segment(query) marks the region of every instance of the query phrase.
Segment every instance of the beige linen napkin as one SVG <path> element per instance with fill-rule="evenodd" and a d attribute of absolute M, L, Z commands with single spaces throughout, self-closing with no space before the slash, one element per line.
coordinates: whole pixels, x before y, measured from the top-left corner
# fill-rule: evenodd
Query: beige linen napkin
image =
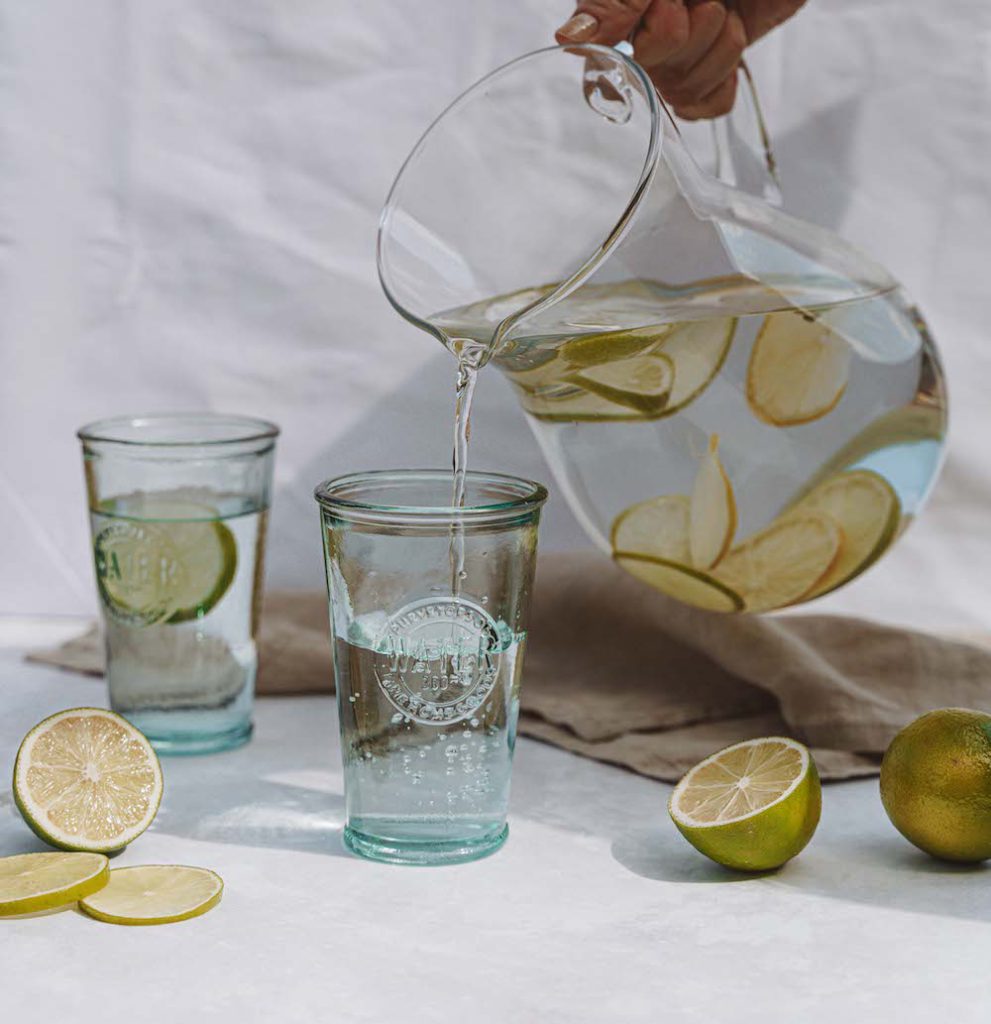
<path fill-rule="evenodd" d="M 845 617 L 810 614 L 779 616 L 730 616 L 698 611 L 665 597 L 624 573 L 601 554 L 542 555 L 538 567 L 524 676 L 521 732 L 591 758 L 623 766 L 657 779 L 674 780 L 706 754 L 741 739 L 784 732 L 811 745 L 823 778 L 847 778 L 876 772 L 881 754 L 896 731 L 924 711 L 941 706 L 991 707 L 991 648 Z M 333 680 L 325 597 L 322 593 L 275 591 L 267 595 L 260 635 L 259 694 L 332 692 Z M 102 674 L 102 648 L 95 629 L 76 641 L 28 657 L 76 671 Z"/>

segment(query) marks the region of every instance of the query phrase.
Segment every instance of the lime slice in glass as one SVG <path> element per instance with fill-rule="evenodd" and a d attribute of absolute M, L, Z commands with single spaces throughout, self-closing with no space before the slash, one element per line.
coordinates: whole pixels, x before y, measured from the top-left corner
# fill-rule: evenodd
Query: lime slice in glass
<path fill-rule="evenodd" d="M 224 597 L 237 571 L 237 545 L 231 530 L 220 520 L 218 510 L 208 503 L 193 500 L 182 492 L 138 493 L 107 500 L 96 513 L 102 517 L 93 543 L 98 582 L 105 607 L 114 619 L 134 626 L 166 621 L 177 624 L 204 616 Z"/>

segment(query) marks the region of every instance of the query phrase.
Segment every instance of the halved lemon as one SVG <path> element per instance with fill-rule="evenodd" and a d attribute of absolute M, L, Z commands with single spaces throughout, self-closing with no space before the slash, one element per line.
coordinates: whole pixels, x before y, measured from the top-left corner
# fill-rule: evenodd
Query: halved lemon
<path fill-rule="evenodd" d="M 776 520 L 766 528 L 735 547 L 721 561 L 715 574 L 721 582 L 741 596 L 748 611 L 757 612 L 779 608 L 799 600 L 808 595 L 831 568 L 839 553 L 843 542 L 842 531 L 829 516 L 820 512 L 810 511 Z"/>
<path fill-rule="evenodd" d="M 710 569 L 722 559 L 730 547 L 737 524 L 736 504 L 731 483 L 718 454 L 719 436 L 715 433 L 710 437 L 708 450 L 703 458 L 696 476 L 690 507 L 689 540 L 691 562 L 696 569 Z"/>
<path fill-rule="evenodd" d="M 741 742 L 716 753 L 692 768 L 676 786 L 669 801 L 669 813 L 677 828 L 696 849 L 723 866 L 748 872 L 776 869 L 799 853 L 808 844 L 818 825 L 821 809 L 821 786 L 811 753 L 801 744 L 788 738 L 771 737 Z"/>
<path fill-rule="evenodd" d="M 204 616 L 220 601 L 232 583 L 237 569 L 237 544 L 231 531 L 219 518 L 217 507 L 181 492 L 139 492 L 107 500 L 97 511 L 99 527 L 93 544 L 99 589 L 109 615 L 132 626 L 164 621 L 178 623 Z"/>
<path fill-rule="evenodd" d="M 647 556 L 634 552 L 616 551 L 613 557 L 623 569 L 665 594 L 693 606 L 709 611 L 734 612 L 741 610 L 744 603 L 740 596 L 724 583 L 707 574 L 690 566 L 665 559 Z"/>
<path fill-rule="evenodd" d="M 674 380 L 674 365 L 668 357 L 660 353 L 652 353 L 595 365 L 569 376 L 568 381 L 617 405 L 633 409 L 648 416 L 656 414 L 665 408 Z"/>
<path fill-rule="evenodd" d="M 685 407 L 702 394 L 716 376 L 724 363 L 730 349 L 737 320 L 733 317 L 681 323 L 665 338 L 659 352 L 670 359 L 675 369 L 674 383 L 662 415 L 669 416 Z"/>
<path fill-rule="evenodd" d="M 830 591 L 857 575 L 879 558 L 895 538 L 901 518 L 901 508 L 897 494 L 885 478 L 872 470 L 858 469 L 841 473 L 819 484 L 791 508 L 787 514 L 803 514 L 809 511 L 825 513 L 839 525 L 843 534 L 843 542 L 839 555 L 826 573 L 804 597 L 808 599 Z"/>
<path fill-rule="evenodd" d="M 615 519 L 611 532 L 611 543 L 614 551 L 636 552 L 642 556 L 660 558 L 684 564 L 690 563 L 689 542 L 689 519 L 690 499 L 683 495 L 668 495 L 645 500 L 627 508 Z"/>
<path fill-rule="evenodd" d="M 178 922 L 204 914 L 220 902 L 223 891 L 223 881 L 215 872 L 199 867 L 164 865 L 147 865 L 112 869 L 106 886 L 94 894 L 80 901 L 80 909 L 93 918 L 109 923 L 124 925 L 154 925 Z"/>
<path fill-rule="evenodd" d="M 850 346 L 842 336 L 809 315 L 790 311 L 767 315 L 755 341 L 748 366 L 746 392 L 748 404 L 758 418 L 774 426 L 789 426 L 807 423 L 825 416 L 839 403 L 847 386 L 851 359 Z"/>
<path fill-rule="evenodd" d="M 41 839 L 61 849 L 107 853 L 122 849 L 148 828 L 157 813 L 164 786 L 159 761 L 147 738 L 121 716 L 103 709 L 77 708 L 55 714 L 35 726 L 22 741 L 15 761 L 13 783 L 14 801 L 28 825 Z"/>
<path fill-rule="evenodd" d="M 41 912 L 73 903 L 101 889 L 108 881 L 109 872 L 107 856 L 94 853 L 30 853 L 0 858 L 0 917 Z"/>

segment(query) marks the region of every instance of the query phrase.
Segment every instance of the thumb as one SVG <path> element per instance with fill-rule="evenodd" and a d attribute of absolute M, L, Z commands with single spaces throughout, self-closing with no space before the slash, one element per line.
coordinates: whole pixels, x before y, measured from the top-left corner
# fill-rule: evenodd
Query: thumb
<path fill-rule="evenodd" d="M 629 37 L 653 0 L 580 0 L 573 15 L 555 33 L 556 42 L 563 45 L 570 43 L 597 43 L 605 45 L 613 45 Z"/>

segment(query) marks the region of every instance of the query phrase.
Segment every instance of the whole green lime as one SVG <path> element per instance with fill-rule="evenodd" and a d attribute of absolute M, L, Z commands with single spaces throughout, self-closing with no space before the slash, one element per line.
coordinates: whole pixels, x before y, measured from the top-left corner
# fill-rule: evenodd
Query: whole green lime
<path fill-rule="evenodd" d="M 933 857 L 950 861 L 976 862 L 991 858 L 991 715 L 974 710 L 950 708 L 928 712 L 899 732 L 889 745 L 882 762 L 880 778 L 881 800 L 891 821 L 906 839 Z"/>

